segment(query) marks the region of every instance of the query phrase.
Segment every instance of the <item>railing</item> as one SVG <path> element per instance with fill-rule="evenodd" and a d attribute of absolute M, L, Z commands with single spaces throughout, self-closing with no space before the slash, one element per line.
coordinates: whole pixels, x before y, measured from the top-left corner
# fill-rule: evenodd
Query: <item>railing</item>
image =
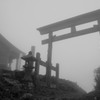
<path fill-rule="evenodd" d="M 38 79 L 40 65 L 41 65 L 47 69 L 48 65 L 48 62 L 45 62 L 41 60 L 40 53 L 37 53 L 36 55 L 36 59 L 35 70 L 35 74 L 37 83 L 38 85 L 39 77 Z M 57 62 L 56 66 L 57 67 L 55 67 L 51 65 L 50 68 L 50 72 L 52 70 L 56 72 L 55 79 L 56 77 L 56 81 L 58 81 L 59 77 L 59 64 Z M 48 83 L 48 78 L 47 81 Z M 46 69 L 46 71 L 47 71 L 47 70 Z M 50 77 L 51 77 L 51 76 L 50 75 Z M 49 82 L 50 82 L 50 81 L 49 80 Z"/>

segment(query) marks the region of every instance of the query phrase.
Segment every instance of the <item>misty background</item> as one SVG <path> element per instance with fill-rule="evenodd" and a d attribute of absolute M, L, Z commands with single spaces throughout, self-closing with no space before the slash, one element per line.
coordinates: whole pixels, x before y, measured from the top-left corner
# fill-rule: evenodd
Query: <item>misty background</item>
<path fill-rule="evenodd" d="M 31 46 L 36 46 L 36 52 L 40 52 L 42 60 L 46 61 L 47 55 L 47 45 L 43 45 L 41 44 L 41 40 L 48 37 L 49 36 L 41 36 L 39 32 L 36 29 L 42 26 L 46 25 L 63 20 L 82 14 L 93 11 L 99 9 L 100 9 L 100 0 L 50 0 L 0 0 L 0 33 L 13 44 L 18 48 L 26 53 L 30 52 Z M 81 87 L 88 92 L 92 90 L 95 84 L 94 79 L 94 69 L 98 67 L 100 64 L 100 37 L 99 32 L 98 32 L 90 34 L 65 40 L 53 43 L 53 53 L 52 62 L 55 67 L 56 62 L 60 64 L 60 78 L 73 81 L 75 82 Z M 88 25 L 80 27 L 82 28 L 87 27 L 90 25 L 98 24 L 97 22 L 93 22 Z M 45 74 L 45 69 L 41 67 L 41 73 Z M 58 32 L 59 33 L 64 34 L 62 33 L 66 33 L 64 29 L 64 32 Z M 56 33 L 53 34 L 57 34 L 57 32 Z"/>

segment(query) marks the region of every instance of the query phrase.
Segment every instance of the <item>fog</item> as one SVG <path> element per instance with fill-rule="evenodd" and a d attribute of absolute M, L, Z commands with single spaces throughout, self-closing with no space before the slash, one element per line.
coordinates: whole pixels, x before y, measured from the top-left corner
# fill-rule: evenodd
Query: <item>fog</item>
<path fill-rule="evenodd" d="M 0 33 L 18 48 L 26 53 L 30 50 L 32 45 L 37 47 L 36 48 L 36 52 L 40 52 L 41 54 L 41 58 L 45 61 L 46 61 L 47 53 L 47 45 L 41 45 L 41 40 L 45 38 L 45 35 L 44 37 L 40 35 L 40 34 L 36 29 L 42 26 L 50 24 L 56 22 L 73 17 L 82 14 L 99 9 L 100 9 L 100 0 L 49 0 L 0 0 Z M 60 65 L 60 78 L 62 78 L 76 82 L 78 85 L 88 92 L 92 90 L 95 84 L 94 79 L 94 69 L 98 67 L 100 64 L 100 41 L 99 32 L 95 33 L 93 33 L 88 35 L 77 37 L 61 41 L 53 43 L 53 53 L 52 62 L 54 66 L 57 63 L 61 64 Z M 41 72 L 45 72 L 43 70 L 41 67 Z M 94 24 L 98 24 L 95 22 L 90 25 Z M 84 28 L 85 26 L 81 27 Z"/>

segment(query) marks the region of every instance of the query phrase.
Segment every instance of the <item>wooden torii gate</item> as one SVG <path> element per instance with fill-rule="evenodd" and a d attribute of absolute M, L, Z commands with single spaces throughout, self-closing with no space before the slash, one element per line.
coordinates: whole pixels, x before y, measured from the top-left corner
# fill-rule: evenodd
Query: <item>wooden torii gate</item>
<path fill-rule="evenodd" d="M 65 20 L 49 25 L 41 27 L 37 29 L 40 33 L 42 35 L 48 34 L 49 38 L 44 40 L 42 40 L 42 44 L 45 45 L 43 44 L 48 44 L 48 52 L 47 57 L 48 67 L 46 73 L 46 74 L 48 77 L 48 79 L 51 74 L 50 65 L 51 67 L 52 59 L 52 43 L 58 41 L 74 37 L 88 34 L 93 33 L 99 31 L 100 31 L 100 9 L 98 10 L 84 14 L 74 17 L 73 17 L 69 19 Z M 98 25 L 94 25 L 93 27 L 77 31 L 76 28 L 76 26 L 91 22 L 93 21 L 97 21 L 98 23 Z M 71 32 L 70 33 L 58 36 L 54 36 L 53 33 L 53 32 L 58 31 L 63 29 L 67 29 L 65 28 L 71 28 Z"/>

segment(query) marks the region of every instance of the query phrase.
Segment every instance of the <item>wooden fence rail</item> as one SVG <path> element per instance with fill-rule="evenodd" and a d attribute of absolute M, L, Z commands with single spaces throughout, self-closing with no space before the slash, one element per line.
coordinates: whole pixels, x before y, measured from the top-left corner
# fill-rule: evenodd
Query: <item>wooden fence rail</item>
<path fill-rule="evenodd" d="M 41 65 L 47 69 L 48 65 L 48 62 L 45 62 L 41 60 L 40 53 L 38 53 L 36 54 L 36 58 L 35 71 L 36 79 L 38 79 L 39 72 L 40 66 Z M 56 75 L 55 75 L 57 82 L 59 78 L 59 64 L 57 62 L 56 66 L 57 67 L 55 67 L 51 65 L 50 68 L 50 72 L 52 70 L 56 72 Z"/>

